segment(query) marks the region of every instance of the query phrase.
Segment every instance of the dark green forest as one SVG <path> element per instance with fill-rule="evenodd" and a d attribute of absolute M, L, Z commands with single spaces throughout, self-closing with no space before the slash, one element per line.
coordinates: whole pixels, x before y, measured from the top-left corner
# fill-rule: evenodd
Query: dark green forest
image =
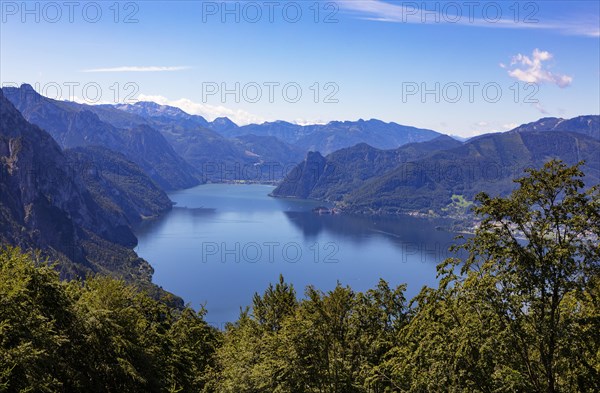
<path fill-rule="evenodd" d="M 35 252 L 5 247 L 0 253 L 0 392 L 419 392 L 599 392 L 600 384 L 600 188 L 585 189 L 580 165 L 570 167 L 552 160 L 540 170 L 530 170 L 516 182 L 517 188 L 508 197 L 492 197 L 481 192 L 476 198 L 474 213 L 480 219 L 474 235 L 457 246 L 467 258 L 450 258 L 438 265 L 438 288 L 424 287 L 414 299 L 406 299 L 403 285 L 393 289 L 383 280 L 374 288 L 363 293 L 341 284 L 328 293 L 309 286 L 302 295 L 282 277 L 248 302 L 238 319 L 221 331 L 206 324 L 203 311 L 167 305 L 124 281 L 97 275 L 83 280 L 61 281 L 54 265 Z"/>

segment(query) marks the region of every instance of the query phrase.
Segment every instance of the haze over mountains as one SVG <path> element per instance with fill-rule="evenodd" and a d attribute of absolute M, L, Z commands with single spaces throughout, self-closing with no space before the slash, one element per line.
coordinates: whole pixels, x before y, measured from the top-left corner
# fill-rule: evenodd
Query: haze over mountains
<path fill-rule="evenodd" d="M 65 261 L 61 267 L 64 277 L 81 276 L 89 272 L 110 272 L 149 286 L 152 268 L 132 251 L 137 242 L 132 228 L 143 220 L 160 216 L 173 207 L 165 191 L 191 187 L 204 182 L 253 181 L 279 183 L 272 195 L 278 197 L 307 198 L 333 202 L 346 213 L 409 214 L 444 216 L 465 216 L 474 197 L 480 191 L 504 195 L 514 188 L 512 180 L 528 167 L 538 167 L 551 158 L 559 158 L 571 165 L 585 159 L 586 184 L 598 184 L 600 179 L 600 143 L 599 116 L 582 116 L 572 119 L 545 118 L 504 133 L 482 135 L 463 142 L 437 132 L 378 121 L 332 122 L 326 125 L 301 126 L 285 122 L 276 122 L 239 127 L 225 117 L 211 122 L 200 116 L 188 114 L 177 108 L 144 102 L 128 105 L 86 105 L 49 99 L 38 94 L 28 85 L 0 90 L 0 191 L 0 238 L 3 242 L 40 249 Z"/>

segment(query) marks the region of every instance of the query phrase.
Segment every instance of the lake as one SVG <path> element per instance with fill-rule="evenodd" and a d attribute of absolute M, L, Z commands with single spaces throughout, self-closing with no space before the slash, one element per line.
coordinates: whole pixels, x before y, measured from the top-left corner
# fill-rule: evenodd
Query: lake
<path fill-rule="evenodd" d="M 403 283 L 408 283 L 407 298 L 412 297 L 419 292 L 423 285 L 436 286 L 436 264 L 451 255 L 447 249 L 453 242 L 455 234 L 435 229 L 441 222 L 409 217 L 353 216 L 345 215 L 319 215 L 311 211 L 318 206 L 323 206 L 323 202 L 272 198 L 268 196 L 274 187 L 261 185 L 210 184 L 171 193 L 170 197 L 176 204 L 172 211 L 156 220 L 145 222 L 135 230 L 140 242 L 136 249 L 140 256 L 150 262 L 155 270 L 153 281 L 167 290 L 180 296 L 195 308 L 203 304 L 208 311 L 206 320 L 217 326 L 236 320 L 241 307 L 250 305 L 254 292 L 262 293 L 270 283 L 276 282 L 281 273 L 295 288 L 301 297 L 307 284 L 325 291 L 333 289 L 338 281 L 360 292 L 374 287 L 381 277 L 394 286 Z"/>

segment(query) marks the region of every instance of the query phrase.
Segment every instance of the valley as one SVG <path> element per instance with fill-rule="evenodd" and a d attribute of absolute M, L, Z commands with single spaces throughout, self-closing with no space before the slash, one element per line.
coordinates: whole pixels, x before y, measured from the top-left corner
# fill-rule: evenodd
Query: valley
<path fill-rule="evenodd" d="M 435 228 L 453 232 L 472 232 L 478 224 L 472 213 L 475 197 L 481 191 L 500 196 L 508 195 L 515 187 L 513 179 L 523 174 L 526 168 L 539 167 L 552 157 L 571 165 L 583 161 L 587 187 L 598 183 L 600 178 L 599 116 L 582 116 L 571 119 L 544 118 L 507 132 L 483 135 L 463 141 L 435 132 L 378 121 L 334 122 L 325 125 L 299 126 L 284 122 L 263 123 L 240 127 L 225 117 L 211 122 L 176 108 L 149 102 L 124 105 L 87 105 L 49 99 L 38 94 L 28 84 L 17 88 L 3 88 L 3 133 L 6 147 L 2 174 L 9 180 L 25 165 L 34 169 L 23 172 L 21 183 L 40 182 L 30 175 L 49 168 L 35 157 L 26 165 L 21 158 L 15 162 L 12 132 L 40 127 L 43 138 L 56 140 L 54 149 L 68 178 L 74 182 L 70 188 L 40 188 L 40 194 L 4 200 L 3 238 L 10 243 L 39 248 L 64 260 L 65 277 L 81 276 L 89 272 L 108 271 L 134 281 L 149 285 L 153 270 L 132 251 L 139 244 L 133 229 L 159 222 L 172 215 L 180 217 L 183 211 L 197 211 L 200 205 L 188 210 L 171 196 L 204 184 L 229 184 L 235 194 L 264 185 L 274 186 L 260 195 L 263 204 L 267 194 L 274 199 L 273 206 L 306 199 L 311 205 L 335 207 L 335 218 L 314 214 L 314 222 L 302 232 L 329 222 L 363 222 L 367 229 L 375 219 L 398 220 L 398 225 L 410 218 L 443 220 Z M 52 209 L 63 212 L 66 227 L 47 237 L 43 219 L 31 219 L 40 198 Z M 114 255 L 126 255 L 132 265 L 140 264 L 140 273 L 133 273 L 132 267 L 97 265 L 108 254 L 100 248 L 111 249 Z M 28 240 L 16 234 L 28 226 L 32 232 Z M 83 213 L 77 204 L 88 206 L 94 213 Z M 301 213 L 293 209 L 285 212 L 288 218 Z M 326 146 L 309 140 L 328 140 Z M 174 287 L 173 292 L 184 293 L 185 289 Z M 86 224 L 82 214 L 93 220 Z M 318 145 L 324 151 L 310 150 Z M 69 202 L 70 197 L 84 202 Z M 153 264 L 154 255 L 147 258 Z"/>

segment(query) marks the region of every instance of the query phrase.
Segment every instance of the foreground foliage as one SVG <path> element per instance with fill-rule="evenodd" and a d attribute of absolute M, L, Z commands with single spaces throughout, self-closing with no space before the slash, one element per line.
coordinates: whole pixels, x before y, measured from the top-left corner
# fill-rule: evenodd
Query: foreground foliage
<path fill-rule="evenodd" d="M 119 280 L 105 277 L 90 278 L 84 282 L 61 282 L 56 271 L 33 254 L 22 254 L 17 248 L 0 251 L 0 391 L 128 392 L 201 391 L 205 384 L 204 376 L 211 367 L 218 334 L 203 321 L 203 315 L 188 308 L 181 310 L 170 308 Z"/>
<path fill-rule="evenodd" d="M 437 289 L 425 287 L 411 302 L 404 299 L 405 285 L 392 288 L 384 281 L 362 294 L 339 284 L 329 293 L 308 286 L 302 299 L 282 277 L 261 295 L 255 294 L 251 306 L 242 312 L 238 320 L 219 333 L 205 324 L 202 313 L 168 307 L 120 281 L 99 277 L 80 282 L 61 283 L 53 269 L 30 255 L 11 248 L 0 253 L 0 391 L 47 391 L 324 392 L 593 392 L 600 391 L 600 198 L 597 187 L 584 192 L 580 169 L 554 161 L 518 180 L 518 188 L 508 198 L 493 198 L 480 193 L 475 211 L 482 221 L 474 236 L 458 247 L 468 254 L 467 260 L 449 259 L 438 267 L 440 283 Z"/>

